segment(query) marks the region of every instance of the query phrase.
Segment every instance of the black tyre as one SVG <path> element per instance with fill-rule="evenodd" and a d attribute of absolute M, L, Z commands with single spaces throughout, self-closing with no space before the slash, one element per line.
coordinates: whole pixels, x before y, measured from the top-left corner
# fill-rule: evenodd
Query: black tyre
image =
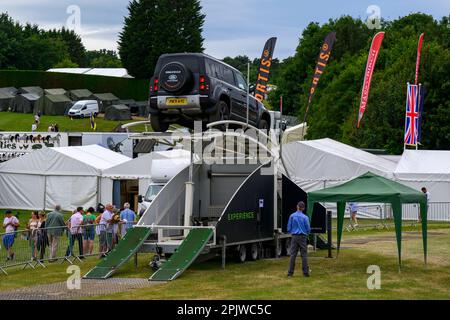
<path fill-rule="evenodd" d="M 230 114 L 229 107 L 225 101 L 219 101 L 216 105 L 216 110 L 215 114 L 210 117 L 210 122 L 225 121 L 230 119 Z M 225 124 L 218 127 L 219 129 L 224 131 L 226 128 Z"/>
<path fill-rule="evenodd" d="M 259 259 L 260 255 L 260 246 L 256 243 L 254 243 L 249 246 L 249 256 L 252 261 L 255 261 Z"/>
<path fill-rule="evenodd" d="M 80 118 L 83 119 L 84 118 L 84 114 L 80 114 Z"/>
<path fill-rule="evenodd" d="M 161 117 L 155 115 L 151 115 L 150 118 L 151 125 L 154 131 L 157 132 L 165 132 L 168 130 L 169 126 L 170 125 L 166 122 L 163 122 Z"/>
<path fill-rule="evenodd" d="M 269 130 L 269 126 L 268 122 L 264 119 L 261 119 L 259 123 L 258 128 L 264 130 Z"/>
<path fill-rule="evenodd" d="M 245 245 L 239 245 L 236 249 L 236 258 L 237 262 L 244 263 L 246 261 L 247 257 L 247 249 Z"/>
<path fill-rule="evenodd" d="M 161 70 L 159 75 L 159 79 L 161 87 L 166 91 L 171 93 L 175 93 L 183 91 L 186 87 L 192 83 L 192 75 L 190 70 L 183 64 L 179 62 L 172 62 L 165 65 Z"/>

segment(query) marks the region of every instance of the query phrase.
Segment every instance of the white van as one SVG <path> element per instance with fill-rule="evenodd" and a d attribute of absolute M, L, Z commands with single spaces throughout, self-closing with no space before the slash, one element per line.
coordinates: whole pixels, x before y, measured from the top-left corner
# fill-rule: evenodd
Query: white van
<path fill-rule="evenodd" d="M 79 117 L 81 118 L 88 117 L 92 114 L 95 116 L 97 116 L 99 112 L 99 108 L 98 101 L 94 100 L 80 100 L 82 101 L 77 101 L 71 108 L 68 113 L 69 118 L 70 117 Z"/>

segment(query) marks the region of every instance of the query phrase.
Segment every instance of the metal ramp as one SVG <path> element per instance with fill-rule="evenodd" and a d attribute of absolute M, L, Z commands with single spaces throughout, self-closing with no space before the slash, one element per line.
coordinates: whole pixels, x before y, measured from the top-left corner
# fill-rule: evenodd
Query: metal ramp
<path fill-rule="evenodd" d="M 212 237 L 214 232 L 213 229 L 207 228 L 191 229 L 188 235 L 178 248 L 177 250 L 167 262 L 163 264 L 161 268 L 152 275 L 149 280 L 152 281 L 169 281 L 174 280 L 184 272 L 195 260 L 205 247 L 207 243 Z"/>
<path fill-rule="evenodd" d="M 119 268 L 131 258 L 140 248 L 144 242 L 152 232 L 151 228 L 145 227 L 135 227 L 128 230 L 128 231 L 123 239 L 121 239 L 114 249 L 95 267 L 88 272 L 84 277 L 86 279 L 107 279 Z"/>

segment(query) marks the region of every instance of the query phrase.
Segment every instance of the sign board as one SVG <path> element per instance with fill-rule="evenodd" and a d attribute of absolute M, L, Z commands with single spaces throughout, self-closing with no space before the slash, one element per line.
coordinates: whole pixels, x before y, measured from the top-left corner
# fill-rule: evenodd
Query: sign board
<path fill-rule="evenodd" d="M 96 144 L 129 157 L 133 159 L 133 140 L 129 139 L 127 133 L 82 133 L 82 144 L 83 146 Z"/>
<path fill-rule="evenodd" d="M 51 147 L 68 147 L 68 134 L 59 132 L 58 133 L 52 132 L 0 132 L 0 162 L 9 160 L 29 153 L 38 150 Z"/>

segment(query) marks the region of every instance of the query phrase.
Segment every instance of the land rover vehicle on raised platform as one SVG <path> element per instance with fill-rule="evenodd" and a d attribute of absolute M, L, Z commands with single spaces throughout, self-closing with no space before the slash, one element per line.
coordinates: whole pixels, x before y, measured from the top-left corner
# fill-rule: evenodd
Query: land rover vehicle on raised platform
<path fill-rule="evenodd" d="M 269 129 L 271 120 L 270 114 L 263 104 L 250 94 L 247 94 L 247 82 L 241 72 L 225 63 L 208 55 L 200 53 L 181 53 L 179 54 L 165 54 L 160 56 L 156 66 L 154 75 L 151 79 L 149 104 L 150 110 L 150 120 L 154 131 L 161 132 L 166 132 L 170 124 L 179 124 L 190 128 L 194 127 L 194 121 L 202 121 L 204 124 L 217 121 L 226 120 L 247 121 L 247 98 L 248 106 L 249 123 L 261 129 Z"/>

